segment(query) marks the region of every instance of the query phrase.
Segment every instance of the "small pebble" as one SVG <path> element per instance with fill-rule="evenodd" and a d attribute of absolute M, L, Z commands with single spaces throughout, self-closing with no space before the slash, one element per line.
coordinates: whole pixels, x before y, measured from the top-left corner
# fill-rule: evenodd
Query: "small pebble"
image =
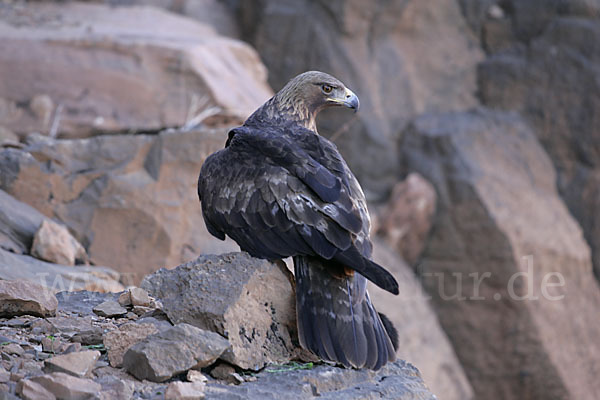
<path fill-rule="evenodd" d="M 121 293 L 118 299 L 118 303 L 123 307 L 131 306 L 132 304 L 129 290 L 125 291 L 126 292 Z"/>

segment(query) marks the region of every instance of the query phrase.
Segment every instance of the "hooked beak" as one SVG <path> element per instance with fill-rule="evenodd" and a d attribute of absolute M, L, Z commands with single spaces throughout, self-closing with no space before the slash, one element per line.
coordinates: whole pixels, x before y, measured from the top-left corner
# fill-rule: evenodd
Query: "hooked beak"
<path fill-rule="evenodd" d="M 328 101 L 338 105 L 342 105 L 349 108 L 354 109 L 355 112 L 357 112 L 359 108 L 360 103 L 358 98 L 351 90 L 346 88 L 344 93 L 342 96 L 338 97 L 329 98 Z"/>
<path fill-rule="evenodd" d="M 351 90 L 346 88 L 344 96 L 345 96 L 344 100 L 342 102 L 343 105 L 354 110 L 356 113 L 359 109 L 360 104 L 359 99 Z"/>

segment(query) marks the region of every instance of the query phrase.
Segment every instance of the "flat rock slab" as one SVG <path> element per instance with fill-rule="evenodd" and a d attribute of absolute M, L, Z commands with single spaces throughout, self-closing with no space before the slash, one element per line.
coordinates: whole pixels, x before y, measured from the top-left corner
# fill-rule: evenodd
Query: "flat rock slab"
<path fill-rule="evenodd" d="M 119 317 L 123 316 L 127 313 L 127 309 L 123 308 L 117 301 L 109 300 L 99 304 L 93 308 L 94 313 L 101 316 L 108 317 Z"/>
<path fill-rule="evenodd" d="M 256 375 L 256 381 L 248 382 L 238 385 L 206 384 L 205 393 L 207 398 L 230 399 L 267 400 L 293 400 L 318 397 L 320 399 L 368 400 L 373 399 L 402 400 L 432 400 L 436 399 L 424 383 L 417 369 L 409 363 L 400 360 L 385 366 L 377 372 L 362 370 L 347 369 L 323 365 L 317 366 L 310 370 L 288 370 L 284 368 L 268 367 L 263 371 Z"/>
<path fill-rule="evenodd" d="M 0 281 L 0 316 L 7 317 L 22 315 L 31 315 L 43 317 L 55 315 L 58 304 L 57 300 L 53 293 L 42 286 L 31 282 L 16 280 L 18 281 Z"/>
<path fill-rule="evenodd" d="M 46 372 L 62 372 L 70 374 L 77 377 L 83 378 L 90 375 L 91 372 L 100 356 L 100 352 L 96 350 L 88 350 L 86 351 L 75 352 L 67 354 L 55 356 L 45 361 L 45 367 L 44 368 Z"/>
<path fill-rule="evenodd" d="M 0 279 L 11 280 L 20 280 L 38 283 L 48 290 L 53 293 L 64 291 L 92 290 L 100 292 L 119 292 L 125 289 L 119 281 L 120 274 L 107 267 L 82 265 L 75 267 L 55 264 L 39 260 L 31 256 L 11 253 L 0 248 Z"/>
<path fill-rule="evenodd" d="M 37 383 L 53 394 L 56 398 L 66 400 L 91 399 L 97 398 L 101 389 L 101 385 L 90 379 L 86 379 L 78 378 L 68 374 L 60 372 L 53 373 L 31 378 L 31 381 Z"/>
<path fill-rule="evenodd" d="M 245 253 L 230 253 L 217 256 L 211 255 L 201 257 L 171 270 L 162 269 L 146 277 L 140 286 L 145 289 L 155 298 L 161 300 L 164 312 L 173 323 L 183 322 L 221 334 L 228 339 L 232 346 L 221 358 L 244 369 L 258 370 L 267 364 L 287 362 L 294 358 L 298 349 L 293 343 L 292 338 L 296 323 L 293 277 L 285 266 L 252 257 Z"/>
<path fill-rule="evenodd" d="M 229 342 L 219 334 L 197 328 L 188 324 L 182 323 L 164 331 L 149 336 L 145 339 L 131 347 L 125 354 L 123 358 L 123 367 L 130 373 L 140 380 L 146 379 L 156 382 L 161 382 L 192 368 L 200 368 L 210 365 L 230 346 Z"/>

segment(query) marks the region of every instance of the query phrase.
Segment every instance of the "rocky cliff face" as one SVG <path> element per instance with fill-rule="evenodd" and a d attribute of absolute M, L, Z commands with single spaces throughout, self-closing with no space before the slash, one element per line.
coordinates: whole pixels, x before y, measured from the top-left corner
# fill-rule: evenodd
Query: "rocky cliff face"
<path fill-rule="evenodd" d="M 101 387 L 108 397 L 179 398 L 205 395 L 209 398 L 267 397 L 275 390 L 293 397 L 404 398 L 402 393 L 431 398 L 411 366 L 399 362 L 376 375 L 321 366 L 305 371 L 302 363 L 270 368 L 269 363 L 310 356 L 299 353 L 289 309 L 274 321 L 279 333 L 273 337 L 269 317 L 260 307 L 263 296 L 285 309 L 289 298 L 269 298 L 269 283 L 293 297 L 287 270 L 235 255 L 211 260 L 237 271 L 231 278 L 203 283 L 200 254 L 236 252 L 236 243 L 217 241 L 205 231 L 195 190 L 197 174 L 206 156 L 224 145 L 228 128 L 238 123 L 296 73 L 317 68 L 339 77 L 361 97 L 361 111 L 353 116 L 341 110 L 324 114 L 318 130 L 337 144 L 365 188 L 374 219 L 375 255 L 401 282 L 401 296 L 392 297 L 373 289 L 373 299 L 400 329 L 400 356 L 418 367 L 431 390 L 446 399 L 497 399 L 596 398 L 600 351 L 594 338 L 600 333 L 595 312 L 599 305 L 600 174 L 598 170 L 600 9 L 593 1 L 488 0 L 290 1 L 101 0 L 88 2 L 0 2 L 0 227 L 0 280 L 32 282 L 59 296 L 54 316 L 31 303 L 31 287 L 15 300 L 37 315 L 3 318 L 1 389 L 28 398 L 46 398 L 84 395 Z M 168 365 L 151 362 L 153 345 L 177 342 L 210 344 L 183 357 Z M 147 303 L 139 293 L 74 295 L 72 291 L 121 292 L 129 285 L 137 285 L 143 283 L 159 303 Z M 205 302 L 189 297 L 206 287 L 229 294 L 228 300 Z M 252 324 L 263 340 L 247 341 L 250 326 L 239 321 L 246 304 L 254 304 Z M 78 359 L 44 363 L 46 357 L 75 353 Z M 190 365 L 208 363 L 209 384 Z M 244 267 L 271 274 L 266 286 Z M 161 382 L 140 381 L 131 376 L 150 377 Z M 203 314 L 185 304 L 207 307 Z M 17 306 L 2 297 L 0 305 Z M 153 272 L 185 263 L 178 269 Z M 68 363 L 80 368 L 65 372 Z M 243 295 L 245 287 L 257 295 Z"/>
<path fill-rule="evenodd" d="M 554 167 L 529 128 L 514 115 L 486 110 L 418 118 L 404 136 L 403 157 L 408 167 L 418 170 L 439 188 L 439 208 L 433 231 L 418 268 L 424 287 L 432 296 L 442 324 L 450 336 L 478 396 L 494 396 L 501 392 L 505 398 L 521 398 L 527 392 L 532 398 L 557 397 L 585 398 L 598 390 L 594 372 L 600 349 L 593 338 L 600 333 L 598 324 L 590 323 L 600 303 L 600 292 L 593 276 L 589 249 L 578 226 L 556 192 Z M 571 357 L 583 351 L 590 356 L 576 361 Z"/>
<path fill-rule="evenodd" d="M 0 35 L 2 39 L 0 50 L 0 75 L 13 77 L 0 83 L 2 125 L 22 136 L 34 131 L 66 137 L 81 137 L 100 132 L 155 131 L 167 127 L 182 126 L 203 111 L 211 109 L 218 115 L 242 120 L 272 94 L 265 81 L 266 72 L 253 49 L 241 42 L 219 35 L 209 26 L 151 7 L 114 8 L 92 4 L 67 3 L 59 6 L 43 3 L 3 7 L 0 17 Z"/>

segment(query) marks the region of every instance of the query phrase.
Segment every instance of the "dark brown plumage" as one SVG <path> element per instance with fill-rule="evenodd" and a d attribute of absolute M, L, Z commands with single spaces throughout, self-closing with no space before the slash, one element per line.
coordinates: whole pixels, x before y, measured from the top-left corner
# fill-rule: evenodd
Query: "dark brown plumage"
<path fill-rule="evenodd" d="M 397 334 L 389 320 L 375 311 L 366 289 L 367 279 L 386 290 L 398 294 L 398 285 L 392 275 L 370 259 L 372 247 L 369 237 L 370 221 L 363 192 L 334 144 L 317 134 L 315 120 L 319 110 L 329 106 L 344 106 L 359 109 L 358 98 L 337 79 L 323 72 L 311 71 L 295 77 L 280 91 L 249 117 L 243 126 L 231 130 L 225 148 L 208 157 L 201 170 L 198 186 L 204 220 L 210 233 L 223 240 L 227 234 L 252 256 L 273 260 L 293 256 L 295 269 L 298 329 L 301 344 L 324 359 L 359 368 L 377 369 L 396 358 Z"/>

